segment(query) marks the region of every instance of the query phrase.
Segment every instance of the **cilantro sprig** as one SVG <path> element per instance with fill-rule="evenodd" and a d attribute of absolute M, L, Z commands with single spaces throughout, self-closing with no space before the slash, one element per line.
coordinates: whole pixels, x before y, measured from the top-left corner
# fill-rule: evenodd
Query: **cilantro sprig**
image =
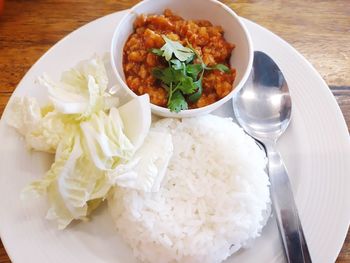
<path fill-rule="evenodd" d="M 167 107 L 173 112 L 179 112 L 188 109 L 188 102 L 193 103 L 199 100 L 202 94 L 203 89 L 202 86 L 203 77 L 205 70 L 219 70 L 227 73 L 231 70 L 225 65 L 221 64 L 217 64 L 212 67 L 207 66 L 198 52 L 187 42 L 188 47 L 184 47 L 180 42 L 174 41 L 163 35 L 165 43 L 160 49 L 151 49 L 150 52 L 165 59 L 168 63 L 168 67 L 162 68 L 157 67 L 152 69 L 152 73 L 155 78 L 161 81 L 163 88 L 168 92 L 168 98 Z M 194 63 L 194 58 L 198 58 L 199 63 Z"/>

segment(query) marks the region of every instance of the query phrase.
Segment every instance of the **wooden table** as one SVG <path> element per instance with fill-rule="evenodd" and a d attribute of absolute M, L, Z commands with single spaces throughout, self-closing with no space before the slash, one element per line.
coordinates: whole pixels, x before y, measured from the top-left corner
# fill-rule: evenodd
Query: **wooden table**
<path fill-rule="evenodd" d="M 228 0 L 223 1 L 234 9 L 238 14 L 262 25 L 283 38 L 290 43 L 312 63 L 326 81 L 337 100 L 342 110 L 349 128 L 350 119 L 350 5 L 348 0 L 309 1 L 297 0 L 292 1 L 274 0 L 267 0 L 233 1 Z M 15 87 L 33 63 L 60 39 L 72 31 L 90 21 L 113 12 L 131 7 L 139 1 L 119 0 L 91 1 L 87 0 L 38 0 L 32 1 L 6 0 L 4 12 L 0 17 L 0 115 Z M 337 262 L 350 262 L 350 233 L 346 240 Z M 10 262 L 0 240 L 0 263 L 6 263 Z M 0 0 L 0 10 L 2 5 Z"/>

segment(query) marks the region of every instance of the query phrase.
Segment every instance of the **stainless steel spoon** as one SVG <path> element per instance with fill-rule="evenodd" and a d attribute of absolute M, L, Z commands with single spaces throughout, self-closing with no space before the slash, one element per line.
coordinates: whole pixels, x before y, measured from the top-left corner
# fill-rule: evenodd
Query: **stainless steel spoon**
<path fill-rule="evenodd" d="M 253 67 L 249 78 L 246 84 L 236 95 L 233 100 L 233 107 L 237 120 L 247 133 L 259 141 L 264 144 L 268 158 L 268 169 L 271 185 L 271 196 L 274 210 L 279 230 L 283 243 L 286 257 L 288 262 L 298 263 L 307 262 L 312 262 L 308 249 L 298 214 L 286 168 L 280 155 L 276 150 L 276 141 L 288 127 L 291 117 L 292 106 L 288 86 L 282 73 L 276 64 L 269 56 L 262 52 L 256 51 L 254 55 Z"/>

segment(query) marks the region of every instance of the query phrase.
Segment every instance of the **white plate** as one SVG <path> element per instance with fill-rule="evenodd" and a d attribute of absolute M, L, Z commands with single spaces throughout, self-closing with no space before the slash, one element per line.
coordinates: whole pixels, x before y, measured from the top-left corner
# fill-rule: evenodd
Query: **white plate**
<path fill-rule="evenodd" d="M 288 44 L 267 30 L 251 22 L 244 20 L 251 34 L 256 50 L 263 50 L 274 58 L 284 73 L 292 93 L 293 105 L 293 119 L 290 127 L 278 144 L 288 168 L 305 233 L 314 262 L 333 262 L 339 253 L 348 229 L 350 216 L 350 178 L 347 174 L 350 170 L 350 148 L 347 128 L 340 110 L 327 86 L 320 76 L 308 62 Z M 19 201 L 20 190 L 31 181 L 42 176 L 49 166 L 52 157 L 45 154 L 27 152 L 23 140 L 2 121 L 0 128 L 1 147 L 0 152 L 0 231 L 2 240 L 11 258 L 14 263 L 29 262 L 67 263 L 76 262 L 92 263 L 107 262 L 137 262 L 133 257 L 131 251 L 118 236 L 114 230 L 112 221 L 104 206 L 94 213 L 91 222 L 75 224 L 63 231 L 57 231 L 55 224 L 44 219 L 47 206 L 45 199 L 26 202 Z M 102 54 L 108 50 L 114 28 L 124 13 L 120 12 L 102 18 L 86 25 L 67 36 L 48 51 L 27 73 L 14 92 L 15 96 L 25 95 L 36 96 L 42 103 L 47 100 L 46 93 L 33 83 L 35 78 L 45 72 L 58 79 L 63 70 L 75 65 L 80 60 L 88 58 L 95 53 Z M 242 250 L 226 262 L 283 262 L 283 255 L 275 222 L 273 217 L 264 229 L 262 236 L 255 241 L 250 249 Z M 227 117 L 232 113 L 231 105 L 227 104 L 216 112 Z"/>

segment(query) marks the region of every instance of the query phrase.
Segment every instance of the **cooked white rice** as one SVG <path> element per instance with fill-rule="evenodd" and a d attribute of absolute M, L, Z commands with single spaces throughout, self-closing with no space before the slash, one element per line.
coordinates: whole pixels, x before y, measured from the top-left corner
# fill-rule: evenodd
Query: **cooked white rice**
<path fill-rule="evenodd" d="M 221 262 L 250 241 L 259 236 L 266 221 L 266 212 L 270 208 L 269 185 L 268 177 L 265 171 L 266 159 L 264 153 L 248 135 L 229 119 L 222 118 L 210 115 L 194 118 L 180 120 L 176 119 L 164 119 L 154 123 L 152 129 L 166 131 L 172 134 L 174 149 L 174 153 L 171 159 L 160 191 L 156 193 L 148 193 L 127 189 L 118 188 L 109 202 L 109 206 L 116 223 L 118 231 L 132 248 L 136 257 L 145 262 L 158 263 L 178 262 L 185 263 L 210 263 Z"/>

